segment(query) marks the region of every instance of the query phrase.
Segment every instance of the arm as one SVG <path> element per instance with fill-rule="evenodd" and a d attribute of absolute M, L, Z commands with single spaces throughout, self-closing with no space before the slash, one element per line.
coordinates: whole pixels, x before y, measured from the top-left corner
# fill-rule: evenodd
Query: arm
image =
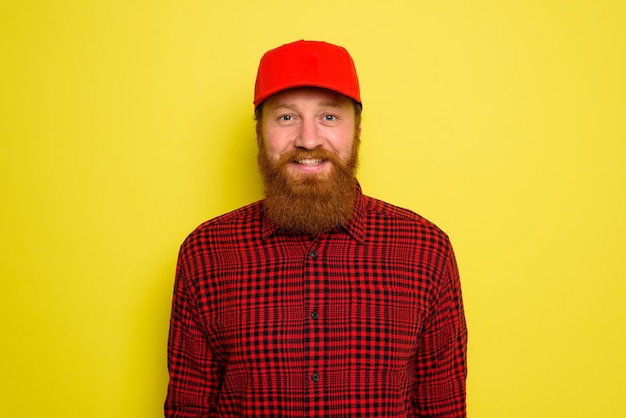
<path fill-rule="evenodd" d="M 219 390 L 221 374 L 219 364 L 212 351 L 206 334 L 199 324 L 200 317 L 198 313 L 195 294 L 184 265 L 183 257 L 179 255 L 171 314 L 168 347 L 168 368 L 170 376 L 167 396 L 164 409 L 166 418 L 195 418 L 211 416 Z"/>
<path fill-rule="evenodd" d="M 416 368 L 416 388 L 415 399 L 417 416 L 423 418 L 462 418 L 466 416 L 466 387 L 467 365 L 466 361 L 467 333 L 458 270 L 451 247 L 441 276 L 436 286 L 432 312 L 425 326 L 419 345 Z"/>

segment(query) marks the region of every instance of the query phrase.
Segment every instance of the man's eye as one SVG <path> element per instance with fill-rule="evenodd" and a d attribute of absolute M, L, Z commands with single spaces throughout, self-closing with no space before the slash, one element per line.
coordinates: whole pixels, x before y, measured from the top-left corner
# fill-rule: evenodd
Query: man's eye
<path fill-rule="evenodd" d="M 337 120 L 337 117 L 334 115 L 325 115 L 324 118 L 325 121 L 329 121 L 329 122 Z"/>
<path fill-rule="evenodd" d="M 279 118 L 280 121 L 289 121 L 293 120 L 293 117 L 290 115 L 281 115 Z"/>

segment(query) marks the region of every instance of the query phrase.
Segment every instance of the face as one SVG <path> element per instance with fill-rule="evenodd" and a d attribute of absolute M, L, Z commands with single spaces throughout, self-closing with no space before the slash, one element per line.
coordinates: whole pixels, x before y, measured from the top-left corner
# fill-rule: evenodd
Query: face
<path fill-rule="evenodd" d="M 298 88 L 279 93 L 269 98 L 263 105 L 263 112 L 259 128 L 259 140 L 263 141 L 262 147 L 269 160 L 277 164 L 284 156 L 293 155 L 285 165 L 285 172 L 294 178 L 309 176 L 326 179 L 333 167 L 333 157 L 346 164 L 353 154 L 353 143 L 360 130 L 360 126 L 356 126 L 354 103 L 343 95 L 328 90 L 313 88 Z"/>
<path fill-rule="evenodd" d="M 257 122 L 257 131 L 259 146 L 259 167 L 264 183 L 266 214 L 281 228 L 298 233 L 319 234 L 344 224 L 352 217 L 357 181 L 355 175 L 357 165 L 360 128 L 357 124 L 354 103 L 349 99 L 339 94 L 320 89 L 304 88 L 280 93 L 267 100 L 263 105 L 261 118 Z"/>

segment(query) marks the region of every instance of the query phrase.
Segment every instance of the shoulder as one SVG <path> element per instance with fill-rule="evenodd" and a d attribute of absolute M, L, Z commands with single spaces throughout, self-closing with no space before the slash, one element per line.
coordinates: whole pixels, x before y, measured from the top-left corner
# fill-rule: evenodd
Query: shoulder
<path fill-rule="evenodd" d="M 261 219 L 263 206 L 262 201 L 257 201 L 224 214 L 211 219 L 198 226 L 194 232 L 198 232 L 209 229 L 235 224 L 242 222 L 249 222 L 255 219 Z"/>
<path fill-rule="evenodd" d="M 363 207 L 370 215 L 377 216 L 387 219 L 399 222 L 404 222 L 413 224 L 423 226 L 443 234 L 445 234 L 440 228 L 430 221 L 412 210 L 395 205 L 370 196 L 363 195 Z"/>
<path fill-rule="evenodd" d="M 213 243 L 217 244 L 233 238 L 248 234 L 254 234 L 261 230 L 263 214 L 263 205 L 261 200 L 250 204 L 211 219 L 201 224 L 188 235 L 182 245 L 183 247 L 196 245 L 201 242 L 203 246 Z"/>
<path fill-rule="evenodd" d="M 392 231 L 403 236 L 424 239 L 436 240 L 445 246 L 449 246 L 449 238 L 447 234 L 435 224 L 412 210 L 394 205 L 390 203 L 369 196 L 363 195 L 363 208 L 369 221 L 368 229 L 372 229 L 382 228 L 388 232 Z"/>

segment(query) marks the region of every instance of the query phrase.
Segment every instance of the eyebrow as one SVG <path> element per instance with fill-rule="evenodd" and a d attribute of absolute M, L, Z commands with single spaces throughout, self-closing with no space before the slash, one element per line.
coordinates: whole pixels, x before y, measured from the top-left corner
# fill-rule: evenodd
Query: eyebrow
<path fill-rule="evenodd" d="M 323 101 L 318 103 L 318 106 L 322 107 L 341 108 L 342 106 L 343 105 L 339 102 L 335 101 Z M 292 110 L 296 110 L 296 106 L 292 104 L 288 103 L 280 103 L 272 107 L 273 110 L 277 109 L 284 108 Z"/>
<path fill-rule="evenodd" d="M 342 104 L 340 102 L 332 101 L 327 101 L 323 102 L 320 102 L 319 105 L 323 107 L 329 107 L 338 108 L 342 107 Z"/>

